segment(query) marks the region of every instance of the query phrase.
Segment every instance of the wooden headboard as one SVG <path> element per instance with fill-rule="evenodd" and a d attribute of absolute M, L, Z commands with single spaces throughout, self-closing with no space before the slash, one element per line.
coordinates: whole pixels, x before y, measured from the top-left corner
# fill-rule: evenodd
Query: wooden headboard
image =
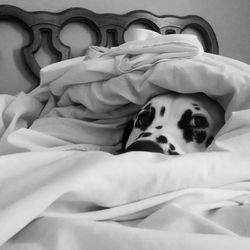
<path fill-rule="evenodd" d="M 176 34 L 181 33 L 188 28 L 196 30 L 202 38 L 204 46 L 206 52 L 218 54 L 218 44 L 215 33 L 209 23 L 201 17 L 194 15 L 185 16 L 183 17 L 171 15 L 156 15 L 147 11 L 141 10 L 137 10 L 121 15 L 108 13 L 102 14 L 98 14 L 85 8 L 73 8 L 67 9 L 59 13 L 54 13 L 45 11 L 29 12 L 14 6 L 6 5 L 0 5 L 0 20 L 7 20 L 13 22 L 17 22 L 27 30 L 30 37 L 29 44 L 21 48 L 24 61 L 27 66 L 30 73 L 34 75 L 37 81 L 34 85 L 39 84 L 39 73 L 40 67 L 36 60 L 35 55 L 42 45 L 42 38 L 45 33 L 48 37 L 48 43 L 49 47 L 57 57 L 57 61 L 68 59 L 70 56 L 70 47 L 60 40 L 60 33 L 64 26 L 72 22 L 77 22 L 86 24 L 94 33 L 96 38 L 93 45 L 102 46 L 116 46 L 124 43 L 124 32 L 133 24 L 141 24 L 145 25 L 152 30 L 162 34 Z"/>

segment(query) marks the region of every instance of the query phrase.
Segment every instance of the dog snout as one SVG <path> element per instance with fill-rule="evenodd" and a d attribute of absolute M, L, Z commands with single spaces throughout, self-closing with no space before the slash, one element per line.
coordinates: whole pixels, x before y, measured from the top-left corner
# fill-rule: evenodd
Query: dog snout
<path fill-rule="evenodd" d="M 140 141 L 136 141 L 129 146 L 126 150 L 126 152 L 133 151 L 142 151 L 155 152 L 164 153 L 163 149 L 156 143 L 152 141 L 146 140 L 138 140 Z"/>

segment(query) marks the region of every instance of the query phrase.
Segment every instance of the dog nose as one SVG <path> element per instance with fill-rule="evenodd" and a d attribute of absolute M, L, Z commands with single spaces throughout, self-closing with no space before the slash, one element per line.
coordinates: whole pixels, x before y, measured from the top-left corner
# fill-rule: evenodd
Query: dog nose
<path fill-rule="evenodd" d="M 129 146 L 126 150 L 126 152 L 133 151 L 144 151 L 155 152 L 164 153 L 162 148 L 156 143 L 152 141 L 146 140 L 138 140 L 140 141 L 136 141 Z"/>

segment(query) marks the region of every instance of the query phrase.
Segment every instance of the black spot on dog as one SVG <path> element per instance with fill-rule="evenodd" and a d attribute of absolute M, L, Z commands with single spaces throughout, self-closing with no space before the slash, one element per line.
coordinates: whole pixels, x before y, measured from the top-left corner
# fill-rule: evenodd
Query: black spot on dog
<path fill-rule="evenodd" d="M 164 126 L 159 125 L 161 126 L 154 127 L 157 129 L 160 129 Z"/>
<path fill-rule="evenodd" d="M 214 139 L 214 138 L 215 137 L 212 136 L 208 137 L 208 138 L 205 144 L 207 148 L 210 144 L 211 144 Z"/>
<path fill-rule="evenodd" d="M 150 126 L 153 121 L 155 117 L 155 108 L 150 106 L 151 105 L 146 105 L 147 109 L 140 112 L 135 123 L 135 128 L 137 128 L 143 131 L 144 131 Z"/>
<path fill-rule="evenodd" d="M 207 135 L 206 131 L 197 131 L 195 132 L 194 133 L 194 137 L 195 141 L 199 144 L 203 143 L 207 136 Z"/>
<path fill-rule="evenodd" d="M 160 116 L 164 116 L 165 112 L 165 108 L 166 107 L 162 106 L 160 112 Z"/>
<path fill-rule="evenodd" d="M 186 142 L 191 142 L 193 139 L 193 135 L 194 135 L 192 126 L 190 126 L 190 122 L 192 118 L 192 114 L 193 114 L 191 110 L 189 109 L 188 108 L 183 114 L 181 118 L 178 122 L 177 124 L 180 129 L 183 130 L 183 136 Z"/>
<path fill-rule="evenodd" d="M 157 137 L 156 140 L 159 144 L 160 143 L 164 144 L 168 142 L 167 138 L 165 136 L 161 135 Z"/>
<path fill-rule="evenodd" d="M 152 133 L 150 132 L 145 132 L 141 133 L 138 137 L 139 138 L 144 137 L 148 137 L 152 135 Z"/>
<path fill-rule="evenodd" d="M 191 104 L 195 107 L 196 110 L 200 110 L 200 108 L 198 104 L 194 103 Z"/>
<path fill-rule="evenodd" d="M 170 143 L 169 146 L 170 150 L 175 150 L 175 146 L 174 145 Z"/>

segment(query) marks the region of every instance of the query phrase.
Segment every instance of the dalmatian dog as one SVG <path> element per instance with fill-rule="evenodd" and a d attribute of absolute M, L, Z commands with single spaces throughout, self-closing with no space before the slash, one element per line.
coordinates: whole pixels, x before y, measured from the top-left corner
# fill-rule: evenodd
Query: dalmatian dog
<path fill-rule="evenodd" d="M 211 144 L 216 134 L 224 124 L 224 110 L 219 104 L 204 94 L 202 93 L 189 94 L 167 93 L 155 97 L 148 101 L 141 109 L 125 130 L 123 138 L 123 149 L 125 152 L 134 151 L 144 151 L 157 152 L 169 155 L 176 155 L 194 152 L 203 152 Z"/>

